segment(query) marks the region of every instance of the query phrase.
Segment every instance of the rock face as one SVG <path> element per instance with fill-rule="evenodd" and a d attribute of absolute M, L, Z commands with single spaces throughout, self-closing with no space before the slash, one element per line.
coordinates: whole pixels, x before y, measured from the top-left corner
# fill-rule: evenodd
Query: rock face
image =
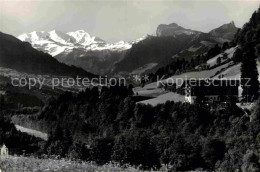
<path fill-rule="evenodd" d="M 232 22 L 231 22 L 227 24 L 225 24 L 217 28 L 210 31 L 209 34 L 211 34 L 213 36 L 217 37 L 221 37 L 225 39 L 231 40 L 233 39 L 236 32 L 237 32 L 238 28 L 235 25 L 233 20 Z"/>
<path fill-rule="evenodd" d="M 168 25 L 164 24 L 160 24 L 157 28 L 156 33 L 157 36 L 174 36 L 182 34 L 190 35 L 200 33 L 199 31 L 195 31 L 190 29 L 186 29 L 182 27 L 175 23 L 173 23 Z"/>

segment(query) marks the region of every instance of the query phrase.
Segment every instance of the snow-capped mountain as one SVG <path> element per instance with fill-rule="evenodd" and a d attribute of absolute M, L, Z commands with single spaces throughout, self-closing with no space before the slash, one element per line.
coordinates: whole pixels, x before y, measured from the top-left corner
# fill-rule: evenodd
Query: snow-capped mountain
<path fill-rule="evenodd" d="M 90 34 L 83 30 L 78 30 L 74 32 L 62 33 L 64 32 L 54 30 L 49 32 L 41 31 L 34 31 L 30 33 L 26 33 L 19 36 L 17 37 L 22 41 L 29 42 L 33 47 L 37 49 L 45 52 L 53 56 L 55 56 L 61 53 L 67 53 L 71 52 L 73 48 L 82 48 L 86 50 L 87 51 L 93 51 L 97 50 L 98 51 L 105 50 L 120 51 L 125 50 L 131 48 L 131 43 L 126 42 L 122 41 L 112 44 L 108 44 L 103 40 L 97 37 L 93 36 L 90 35 Z"/>
<path fill-rule="evenodd" d="M 79 31 L 72 32 L 68 32 L 67 35 L 68 35 L 73 38 L 74 38 L 73 43 L 76 43 L 80 45 L 87 46 L 88 46 L 92 44 L 103 44 L 107 43 L 103 40 L 97 37 L 91 36 L 90 35 L 90 34 L 83 30 L 77 30 Z"/>
<path fill-rule="evenodd" d="M 140 38 L 136 40 L 129 42 L 120 41 L 112 44 L 106 42 L 98 37 L 92 36 L 84 30 L 79 30 L 72 32 L 64 33 L 60 31 L 53 30 L 49 32 L 43 31 L 34 31 L 30 33 L 26 33 L 17 37 L 22 41 L 28 42 L 36 49 L 42 51 L 51 55 L 59 61 L 68 65 L 74 65 L 97 74 L 104 74 L 109 73 L 112 69 L 114 64 L 123 58 L 122 55 L 124 55 L 126 50 L 130 49 L 134 43 L 136 43 L 146 38 L 146 36 Z M 110 65 L 110 68 L 106 67 Z"/>
<path fill-rule="evenodd" d="M 144 72 L 153 72 L 162 66 L 167 64 L 175 57 L 183 58 L 187 59 L 191 57 L 195 57 L 206 52 L 210 48 L 217 44 L 221 45 L 227 41 L 231 41 L 237 29 L 232 21 L 230 24 L 226 24 L 219 27 L 208 33 L 184 28 L 175 23 L 169 24 L 159 24 L 156 30 L 156 36 L 145 36 L 130 42 L 121 41 L 116 43 L 108 43 L 100 38 L 92 35 L 83 30 L 78 30 L 74 32 L 63 33 L 63 32 L 53 30 L 49 32 L 42 31 L 38 32 L 35 31 L 27 34 L 23 34 L 18 37 L 20 40 L 28 42 L 35 48 L 51 55 L 59 61 L 68 65 L 73 65 L 84 69 L 95 74 L 103 75 L 124 72 L 130 73 L 139 69 L 145 69 L 152 64 L 152 69 L 147 70 Z M 137 45 L 132 47 L 133 44 Z"/>

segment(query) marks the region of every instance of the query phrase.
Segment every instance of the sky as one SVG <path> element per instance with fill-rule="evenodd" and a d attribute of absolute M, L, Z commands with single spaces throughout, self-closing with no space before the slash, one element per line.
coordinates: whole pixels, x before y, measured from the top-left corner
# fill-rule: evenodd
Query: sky
<path fill-rule="evenodd" d="M 129 41 L 139 38 L 148 34 L 154 34 L 159 24 L 166 24 L 175 23 L 186 28 L 206 32 L 218 27 L 223 24 L 234 21 L 237 27 L 242 27 L 250 18 L 253 12 L 259 8 L 260 0 L 242 0 L 238 1 L 234 0 L 160 0 L 72 0 L 0 0 L 0 31 L 11 35 L 18 36 L 23 33 L 28 33 L 34 31 L 46 31 L 57 30 L 65 32 L 80 30 L 84 30 L 93 36 L 97 36 L 108 42 L 114 42 L 122 40 Z"/>

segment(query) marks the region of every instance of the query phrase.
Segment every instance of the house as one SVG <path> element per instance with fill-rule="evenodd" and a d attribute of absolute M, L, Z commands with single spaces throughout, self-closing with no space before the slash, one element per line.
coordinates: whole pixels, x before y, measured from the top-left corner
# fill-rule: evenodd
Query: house
<path fill-rule="evenodd" d="M 174 83 L 170 85 L 169 84 L 165 84 L 164 86 L 164 90 L 172 92 L 176 92 L 177 88 L 177 84 L 175 83 Z"/>
<path fill-rule="evenodd" d="M 191 104 L 193 104 L 197 101 L 203 102 L 206 103 L 210 103 L 219 102 L 217 103 L 225 102 L 232 98 L 235 100 L 238 100 L 240 80 L 216 79 L 212 79 L 214 80 L 188 80 L 184 82 L 184 86 L 182 86 L 185 90 L 185 102 L 187 102 Z"/>
<path fill-rule="evenodd" d="M 0 148 L 0 157 L 7 157 L 8 155 L 8 149 L 4 143 Z"/>
<path fill-rule="evenodd" d="M 198 71 L 206 70 L 209 69 L 210 65 L 206 63 L 204 63 L 202 64 L 197 66 L 194 68 Z"/>

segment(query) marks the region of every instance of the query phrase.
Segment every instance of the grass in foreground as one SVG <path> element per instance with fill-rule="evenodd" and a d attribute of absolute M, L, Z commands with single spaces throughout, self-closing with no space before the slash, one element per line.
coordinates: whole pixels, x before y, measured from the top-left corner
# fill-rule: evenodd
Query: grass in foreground
<path fill-rule="evenodd" d="M 100 166 L 90 162 L 84 162 L 72 161 L 61 159 L 63 160 L 47 159 L 40 159 L 32 157 L 28 157 L 8 156 L 10 157 L 2 158 L 0 160 L 0 171 L 5 172 L 59 172 L 140 172 L 142 171 L 137 168 L 136 168 L 129 166 L 124 167 L 126 168 L 120 167 L 120 165 L 116 163 L 110 163 Z"/>

